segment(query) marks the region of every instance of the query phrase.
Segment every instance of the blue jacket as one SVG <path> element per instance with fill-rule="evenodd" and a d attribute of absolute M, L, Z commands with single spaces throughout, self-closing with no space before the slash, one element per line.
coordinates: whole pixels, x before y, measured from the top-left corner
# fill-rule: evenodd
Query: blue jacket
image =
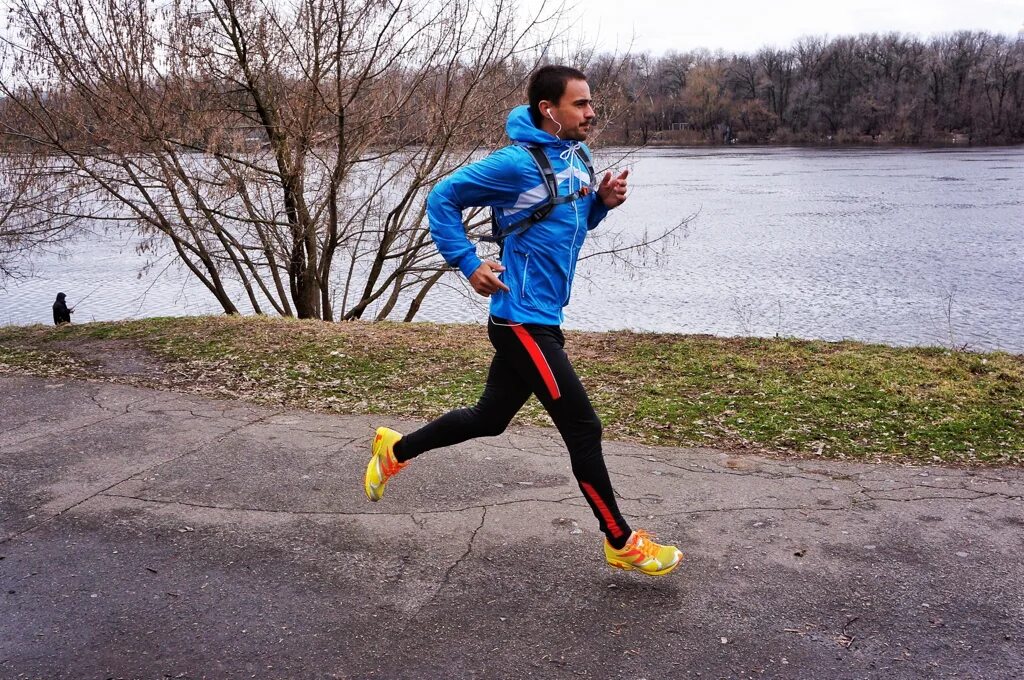
<path fill-rule="evenodd" d="M 502 262 L 506 269 L 500 276 L 511 292 L 500 291 L 491 296 L 490 314 L 515 322 L 560 325 L 564 319 L 562 308 L 568 303 L 578 256 L 588 231 L 597 225 L 609 212 L 597 195 L 596 187 L 588 195 L 573 202 L 555 206 L 547 218 L 526 230 L 505 240 Z M 474 244 L 467 238 L 462 221 L 462 211 L 469 207 L 493 207 L 502 228 L 525 218 L 547 199 L 548 193 L 540 173 L 528 151 L 516 144 L 501 149 L 481 160 L 461 168 L 436 185 L 427 199 L 427 211 L 432 238 L 447 263 L 456 267 L 468 278 L 482 264 Z M 558 195 L 566 195 L 591 182 L 587 169 L 573 149 L 580 143 L 558 138 L 536 127 L 526 105 L 511 110 L 505 130 L 512 141 L 541 145 L 550 161 L 559 183 Z"/>

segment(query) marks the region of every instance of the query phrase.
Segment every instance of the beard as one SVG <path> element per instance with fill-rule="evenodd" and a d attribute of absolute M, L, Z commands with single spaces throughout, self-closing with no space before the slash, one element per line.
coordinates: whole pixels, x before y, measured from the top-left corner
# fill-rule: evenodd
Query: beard
<path fill-rule="evenodd" d="M 575 141 L 585 141 L 587 138 L 591 129 L 591 125 L 587 124 L 585 125 L 581 125 L 574 129 L 571 134 L 566 136 Z"/>

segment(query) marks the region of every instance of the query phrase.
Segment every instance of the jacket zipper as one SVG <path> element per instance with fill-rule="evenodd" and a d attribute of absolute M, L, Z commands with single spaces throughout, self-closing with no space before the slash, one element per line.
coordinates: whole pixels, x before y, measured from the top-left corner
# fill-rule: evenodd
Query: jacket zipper
<path fill-rule="evenodd" d="M 529 262 L 529 253 L 524 253 L 523 276 L 521 296 L 521 300 L 526 301 L 526 293 L 528 280 Z"/>

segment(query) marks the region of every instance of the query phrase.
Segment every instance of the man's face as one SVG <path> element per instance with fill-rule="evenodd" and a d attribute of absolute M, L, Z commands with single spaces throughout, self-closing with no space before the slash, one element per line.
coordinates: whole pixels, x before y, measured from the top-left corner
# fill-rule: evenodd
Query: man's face
<path fill-rule="evenodd" d="M 558 103 L 541 102 L 540 107 L 543 118 L 541 127 L 562 139 L 584 141 L 588 136 L 595 113 L 592 107 L 590 89 L 586 80 L 568 80 L 563 94 Z"/>

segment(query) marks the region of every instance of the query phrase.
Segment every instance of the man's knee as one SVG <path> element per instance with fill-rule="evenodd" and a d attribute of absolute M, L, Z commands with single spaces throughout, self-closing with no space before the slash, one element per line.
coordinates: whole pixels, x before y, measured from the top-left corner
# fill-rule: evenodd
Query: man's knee
<path fill-rule="evenodd" d="M 492 418 L 484 422 L 481 427 L 481 436 L 499 436 L 506 430 L 510 421 L 506 420 Z"/>
<path fill-rule="evenodd" d="M 559 429 L 567 443 L 572 442 L 579 442 L 584 448 L 599 447 L 603 433 L 603 427 L 600 418 L 596 415 L 559 424 Z"/>
<path fill-rule="evenodd" d="M 497 436 L 502 434 L 507 428 L 512 418 L 504 413 L 498 413 L 486 403 L 482 404 L 479 403 L 471 408 L 466 409 L 467 414 L 474 424 L 475 436 Z"/>
<path fill-rule="evenodd" d="M 595 413 L 593 415 L 580 421 L 579 427 L 581 436 L 587 439 L 601 440 L 603 432 L 603 426 L 599 417 Z"/>

